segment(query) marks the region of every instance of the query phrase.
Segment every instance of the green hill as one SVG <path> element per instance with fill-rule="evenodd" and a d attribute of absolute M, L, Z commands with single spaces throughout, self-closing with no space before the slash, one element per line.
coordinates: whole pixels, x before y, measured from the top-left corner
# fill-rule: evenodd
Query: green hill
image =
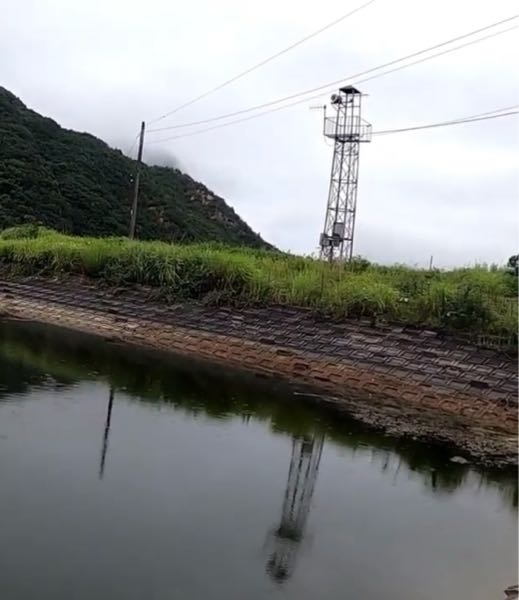
<path fill-rule="evenodd" d="M 36 223 L 68 233 L 93 236 L 127 235 L 129 226 L 131 181 L 135 162 L 92 135 L 64 129 L 55 122 L 29 109 L 9 91 L 0 86 L 0 229 L 24 223 Z M 146 165 L 142 168 L 140 201 L 137 230 L 137 237 L 145 239 L 196 241 L 217 241 L 229 244 L 262 247 L 268 246 L 223 200 L 205 187 L 177 169 Z"/>

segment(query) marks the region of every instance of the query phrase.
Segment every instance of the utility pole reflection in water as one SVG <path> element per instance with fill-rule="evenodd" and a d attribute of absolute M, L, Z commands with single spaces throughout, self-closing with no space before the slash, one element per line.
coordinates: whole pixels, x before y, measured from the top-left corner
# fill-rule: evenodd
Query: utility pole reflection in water
<path fill-rule="evenodd" d="M 112 410 L 114 397 L 114 392 L 113 387 L 110 387 L 109 398 L 106 419 L 105 427 L 104 431 L 100 464 L 99 473 L 99 478 L 102 479 L 104 473 L 105 463 L 108 446 L 111 421 Z"/>
<path fill-rule="evenodd" d="M 324 442 L 324 434 L 318 434 L 294 436 L 292 440 L 292 452 L 285 495 L 280 523 L 274 534 L 274 549 L 268 561 L 266 569 L 268 574 L 275 580 L 281 583 L 290 577 L 293 572 L 297 550 L 302 540 L 314 490 Z"/>

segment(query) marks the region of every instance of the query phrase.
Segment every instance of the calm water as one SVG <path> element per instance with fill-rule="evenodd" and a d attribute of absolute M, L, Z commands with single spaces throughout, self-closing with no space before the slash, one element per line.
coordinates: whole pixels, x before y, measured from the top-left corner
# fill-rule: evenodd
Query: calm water
<path fill-rule="evenodd" d="M 517 482 L 509 475 L 478 472 L 466 466 L 449 463 L 449 454 L 422 446 L 398 444 L 345 421 L 335 425 L 325 412 L 306 406 L 287 389 L 183 361 L 170 361 L 69 334 L 21 324 L 0 324 L 0 594 L 2 600 L 249 600 L 271 599 L 310 600 L 500 600 L 504 588 L 517 582 Z"/>

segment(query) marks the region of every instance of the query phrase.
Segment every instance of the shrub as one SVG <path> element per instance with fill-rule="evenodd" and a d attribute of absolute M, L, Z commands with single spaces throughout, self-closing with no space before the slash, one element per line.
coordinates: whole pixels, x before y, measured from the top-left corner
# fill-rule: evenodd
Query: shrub
<path fill-rule="evenodd" d="M 37 224 L 26 224 L 7 228 L 0 232 L 0 239 L 6 240 L 23 239 L 32 239 L 38 237 L 40 228 Z"/>

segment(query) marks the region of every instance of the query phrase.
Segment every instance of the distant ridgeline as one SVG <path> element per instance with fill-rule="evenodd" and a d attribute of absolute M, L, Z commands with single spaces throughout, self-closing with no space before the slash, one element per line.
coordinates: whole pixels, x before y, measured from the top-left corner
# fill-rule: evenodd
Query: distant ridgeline
<path fill-rule="evenodd" d="M 63 232 L 93 236 L 119 236 L 127 234 L 129 225 L 131 176 L 134 170 L 134 162 L 93 135 L 64 129 L 55 122 L 29 109 L 9 91 L 0 86 L 0 229 L 23 223 L 37 223 Z M 137 228 L 138 237 L 148 239 L 195 241 L 216 241 L 228 244 L 255 247 L 270 247 L 222 199 L 178 169 L 144 166 L 141 177 L 140 205 Z"/>

